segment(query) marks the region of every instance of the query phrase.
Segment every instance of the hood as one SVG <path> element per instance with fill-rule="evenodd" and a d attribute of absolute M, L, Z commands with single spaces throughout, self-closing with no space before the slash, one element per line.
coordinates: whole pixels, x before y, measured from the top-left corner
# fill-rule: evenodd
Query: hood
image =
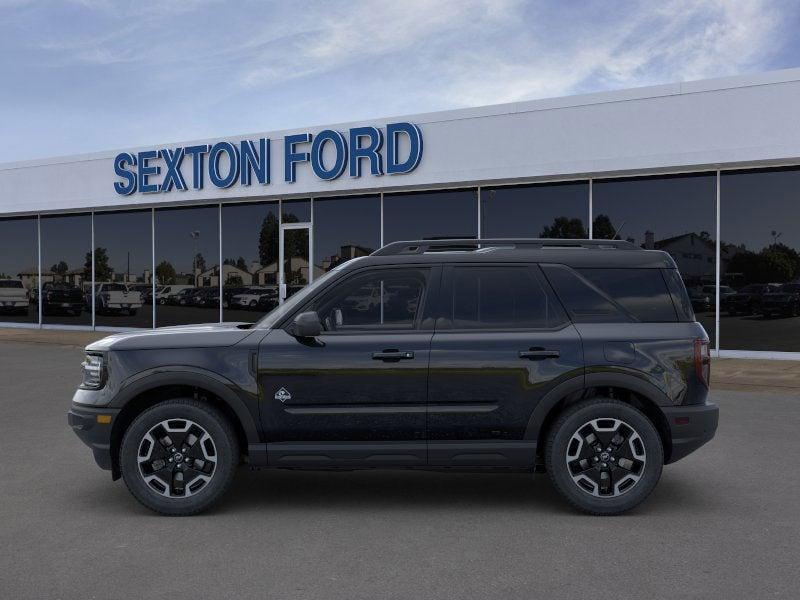
<path fill-rule="evenodd" d="M 252 323 L 240 323 L 217 323 L 164 327 L 151 330 L 147 330 L 114 334 L 92 343 L 86 347 L 87 351 L 102 352 L 106 351 L 158 349 L 203 348 L 232 346 L 256 331 L 250 327 Z"/>

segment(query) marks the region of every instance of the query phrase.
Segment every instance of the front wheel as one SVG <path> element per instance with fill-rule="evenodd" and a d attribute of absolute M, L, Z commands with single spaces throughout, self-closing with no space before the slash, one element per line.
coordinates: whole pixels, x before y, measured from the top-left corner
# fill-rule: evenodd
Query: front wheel
<path fill-rule="evenodd" d="M 568 502 L 582 511 L 596 515 L 613 515 L 628 511 L 643 501 L 652 491 L 660 478 L 664 459 L 661 439 L 653 424 L 641 411 L 621 401 L 609 399 L 593 399 L 578 403 L 568 408 L 555 422 L 548 435 L 545 458 L 547 470 L 555 487 Z"/>
<path fill-rule="evenodd" d="M 237 438 L 230 423 L 222 413 L 210 406 L 192 399 L 175 399 L 162 402 L 146 410 L 135 419 L 125 433 L 120 452 L 120 465 L 122 476 L 129 490 L 140 503 L 158 513 L 175 516 L 191 515 L 206 510 L 218 501 L 230 486 L 240 457 Z"/>

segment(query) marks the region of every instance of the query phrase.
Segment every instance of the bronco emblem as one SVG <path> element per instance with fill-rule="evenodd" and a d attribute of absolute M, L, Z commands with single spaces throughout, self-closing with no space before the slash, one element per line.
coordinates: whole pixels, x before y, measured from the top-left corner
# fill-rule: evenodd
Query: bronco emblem
<path fill-rule="evenodd" d="M 291 394 L 282 386 L 275 394 L 275 399 L 280 401 L 283 403 L 291 399 Z"/>

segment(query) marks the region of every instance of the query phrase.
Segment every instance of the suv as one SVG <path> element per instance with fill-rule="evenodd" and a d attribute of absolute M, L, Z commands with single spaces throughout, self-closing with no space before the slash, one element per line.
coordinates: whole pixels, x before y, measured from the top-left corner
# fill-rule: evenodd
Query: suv
<path fill-rule="evenodd" d="M 87 346 L 82 381 L 67 417 L 78 436 L 92 448 L 97 464 L 123 480 L 137 500 L 156 512 L 172 515 L 194 514 L 209 507 L 229 488 L 237 466 L 303 469 L 411 468 L 448 471 L 547 472 L 558 491 L 576 508 L 594 514 L 619 514 L 637 505 L 653 491 L 665 464 L 677 461 L 713 438 L 719 409 L 707 402 L 710 368 L 708 336 L 696 319 L 674 260 L 666 252 L 642 250 L 622 241 L 506 240 L 448 240 L 391 243 L 371 255 L 344 263 L 303 288 L 257 322 L 196 325 L 113 335 Z"/>

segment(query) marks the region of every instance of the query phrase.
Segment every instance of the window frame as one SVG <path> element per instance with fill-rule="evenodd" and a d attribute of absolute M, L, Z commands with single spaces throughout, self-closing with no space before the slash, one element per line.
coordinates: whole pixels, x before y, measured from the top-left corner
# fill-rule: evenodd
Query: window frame
<path fill-rule="evenodd" d="M 409 328 L 396 328 L 352 329 L 332 331 L 322 331 L 319 337 L 335 336 L 372 335 L 433 333 L 435 320 L 434 312 L 436 307 L 441 283 L 441 265 L 434 263 L 411 263 L 409 264 L 383 265 L 374 265 L 361 267 L 345 274 L 322 289 L 294 312 L 286 316 L 286 318 L 278 327 L 288 333 L 292 323 L 299 314 L 310 311 L 315 302 L 335 293 L 340 286 L 351 284 L 354 279 L 372 275 L 379 272 L 402 270 L 428 271 L 420 303 L 413 325 Z"/>
<path fill-rule="evenodd" d="M 540 269 L 538 263 L 532 262 L 460 262 L 443 265 L 442 281 L 436 313 L 436 332 L 457 333 L 503 333 L 526 332 L 556 332 L 568 327 L 572 324 L 569 314 Z M 560 308 L 564 319 L 560 324 L 550 327 L 454 327 L 448 306 L 452 298 L 455 279 L 455 270 L 462 268 L 518 268 L 525 269 L 538 284 L 549 301 Z"/>

